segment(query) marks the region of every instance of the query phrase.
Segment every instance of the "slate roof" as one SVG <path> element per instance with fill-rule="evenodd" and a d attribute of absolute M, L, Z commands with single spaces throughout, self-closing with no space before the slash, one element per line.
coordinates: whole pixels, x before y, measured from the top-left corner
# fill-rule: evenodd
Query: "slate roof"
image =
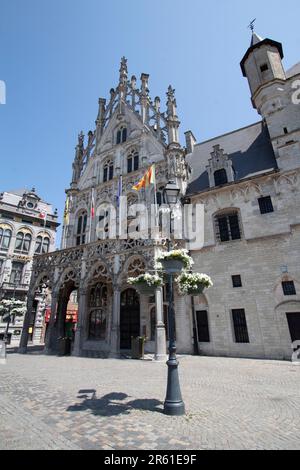
<path fill-rule="evenodd" d="M 286 74 L 287 78 L 290 78 L 298 74 L 300 74 L 300 62 L 299 62 L 296 64 L 288 70 L 287 69 Z"/>
<path fill-rule="evenodd" d="M 277 169 L 277 164 L 269 134 L 267 126 L 262 121 L 252 125 L 207 141 L 196 145 L 192 154 L 187 156 L 187 161 L 192 169 L 192 173 L 188 187 L 187 194 L 189 195 L 205 191 L 210 189 L 208 175 L 206 167 L 213 151 L 213 145 L 219 145 L 232 161 L 235 172 L 235 182 L 256 175 Z"/>

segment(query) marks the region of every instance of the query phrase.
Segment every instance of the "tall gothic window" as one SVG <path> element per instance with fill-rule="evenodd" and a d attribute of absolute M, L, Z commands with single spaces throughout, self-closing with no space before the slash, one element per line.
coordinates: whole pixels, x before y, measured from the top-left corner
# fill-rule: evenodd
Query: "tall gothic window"
<path fill-rule="evenodd" d="M 216 186 L 220 186 L 228 183 L 228 179 L 226 170 L 225 169 L 222 169 L 215 171 L 214 175 L 215 185 Z"/>
<path fill-rule="evenodd" d="M 36 238 L 35 251 L 36 254 L 40 254 L 42 253 L 44 254 L 49 252 L 50 242 L 50 241 L 49 237 L 45 237 L 39 236 Z"/>
<path fill-rule="evenodd" d="M 87 222 L 87 214 L 88 213 L 84 212 L 80 214 L 78 218 L 76 236 L 76 245 L 78 246 L 84 244 L 85 244 L 86 240 Z"/>
<path fill-rule="evenodd" d="M 107 287 L 104 283 L 99 283 L 90 290 L 89 306 L 90 308 L 89 321 L 89 339 L 94 340 L 105 340 L 106 335 L 107 315 Z"/>
<path fill-rule="evenodd" d="M 222 242 L 226 242 L 234 240 L 241 240 L 241 231 L 238 211 L 231 211 L 233 212 L 224 213 L 220 214 L 215 217 L 216 233 L 218 241 Z"/>
<path fill-rule="evenodd" d="M 5 229 L 0 227 L 0 249 L 3 250 L 8 250 L 10 243 L 12 235 L 12 231 L 9 229 Z"/>
<path fill-rule="evenodd" d="M 114 166 L 112 161 L 110 160 L 109 160 L 105 162 L 103 169 L 103 182 L 106 182 L 112 180 L 114 175 Z"/>
<path fill-rule="evenodd" d="M 119 144 L 126 142 L 127 138 L 127 128 L 123 126 L 117 131 L 117 138 L 116 143 Z"/>
<path fill-rule="evenodd" d="M 24 266 L 23 263 L 17 262 L 13 262 L 12 264 L 12 268 L 10 276 L 10 282 L 11 284 L 15 284 L 17 285 L 21 283 L 23 271 Z"/>
<path fill-rule="evenodd" d="M 130 173 L 138 170 L 139 168 L 139 155 L 137 151 L 136 150 L 132 150 L 129 154 L 127 158 L 127 172 Z"/>
<path fill-rule="evenodd" d="M 22 232 L 19 232 L 16 238 L 15 251 L 24 253 L 28 253 L 30 250 L 30 249 L 32 238 L 31 234 Z"/>

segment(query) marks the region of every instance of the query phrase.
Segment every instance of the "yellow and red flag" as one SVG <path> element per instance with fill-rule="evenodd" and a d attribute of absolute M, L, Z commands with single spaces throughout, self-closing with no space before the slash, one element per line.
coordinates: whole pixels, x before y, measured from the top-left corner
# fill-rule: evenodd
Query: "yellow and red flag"
<path fill-rule="evenodd" d="M 139 191 L 143 188 L 147 188 L 150 184 L 154 184 L 155 186 L 155 165 L 153 164 L 147 171 L 144 175 L 142 179 L 131 189 L 134 189 L 135 191 Z"/>

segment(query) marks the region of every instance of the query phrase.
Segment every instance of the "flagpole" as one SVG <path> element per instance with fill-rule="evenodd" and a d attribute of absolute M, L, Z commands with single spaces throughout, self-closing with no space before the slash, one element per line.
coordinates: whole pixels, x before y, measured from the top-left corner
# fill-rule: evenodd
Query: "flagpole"
<path fill-rule="evenodd" d="M 122 180 L 123 175 L 121 174 L 119 175 L 118 186 L 118 194 L 117 198 L 118 212 L 118 234 L 120 237 L 121 231 L 121 198 L 123 187 L 123 178 Z"/>
<path fill-rule="evenodd" d="M 153 164 L 154 172 L 154 193 L 155 211 L 155 216 L 156 220 L 155 221 L 157 225 L 157 227 L 159 226 L 158 211 L 157 196 L 157 192 L 156 175 L 156 166 L 157 165 Z"/>
<path fill-rule="evenodd" d="M 89 231 L 89 243 L 91 243 L 91 236 L 92 226 L 92 222 L 94 215 L 93 216 L 94 204 L 94 187 L 92 187 L 91 192 L 91 207 L 90 214 Z"/>

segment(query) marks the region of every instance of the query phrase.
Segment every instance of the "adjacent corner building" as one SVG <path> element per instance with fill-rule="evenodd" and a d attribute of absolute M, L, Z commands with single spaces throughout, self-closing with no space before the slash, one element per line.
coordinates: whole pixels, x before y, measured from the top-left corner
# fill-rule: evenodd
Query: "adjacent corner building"
<path fill-rule="evenodd" d="M 55 250 L 55 238 L 58 225 L 56 211 L 53 211 L 52 205 L 42 200 L 33 187 L 32 191 L 24 189 L 5 191 L 0 194 L 0 299 L 14 299 L 26 302 L 32 273 L 32 262 L 34 255 L 50 253 Z M 32 306 L 29 313 L 28 340 L 34 343 L 43 342 L 45 331 L 45 308 L 46 298 L 45 293 L 41 290 L 36 292 Z M 15 316 L 10 323 L 8 334 L 8 343 L 15 346 L 19 345 L 24 320 L 23 316 Z M 3 339 L 7 324 L 0 316 L 0 339 Z"/>

